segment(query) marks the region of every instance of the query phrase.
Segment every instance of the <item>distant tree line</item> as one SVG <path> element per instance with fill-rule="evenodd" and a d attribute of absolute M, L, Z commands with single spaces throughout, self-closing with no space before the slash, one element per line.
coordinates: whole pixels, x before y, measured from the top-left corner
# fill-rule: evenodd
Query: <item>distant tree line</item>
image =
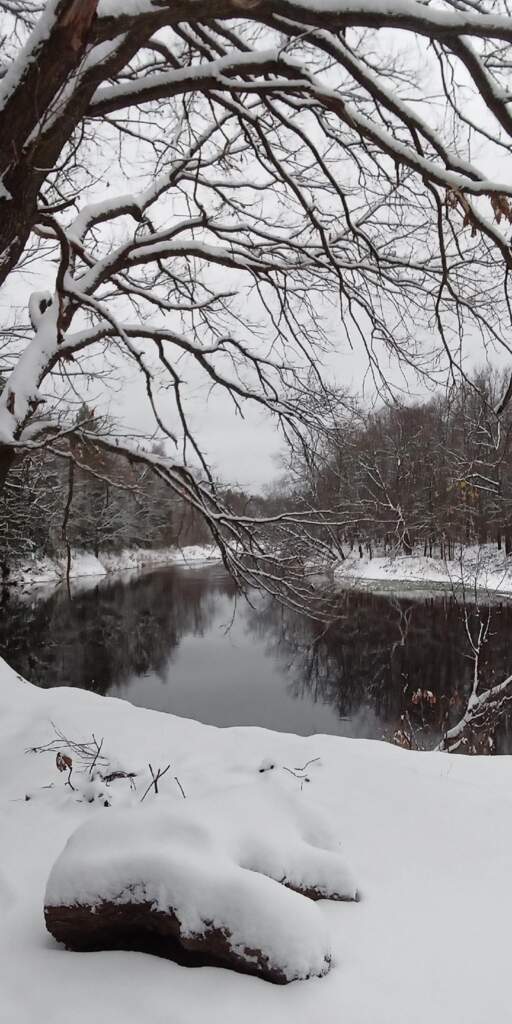
<path fill-rule="evenodd" d="M 83 445 L 71 438 L 68 445 L 69 459 L 64 459 L 45 447 L 20 457 L 14 467 L 0 501 L 0 562 L 4 569 L 17 558 L 29 555 L 54 557 L 64 554 L 70 548 L 90 551 L 97 555 L 102 551 L 113 551 L 136 547 L 162 547 L 210 542 L 211 538 L 203 518 L 169 492 L 169 488 L 146 468 L 124 462 L 94 443 Z M 88 430 L 100 434 L 107 424 L 84 403 L 76 420 L 88 423 Z"/>
<path fill-rule="evenodd" d="M 64 557 L 72 550 L 82 550 L 94 553 L 118 551 L 128 548 L 160 548 L 213 543 L 214 539 L 202 513 L 170 490 L 168 484 L 143 463 L 120 459 L 103 444 L 104 438 L 115 436 L 117 428 L 109 418 L 98 414 L 84 402 L 75 417 L 76 431 L 70 433 L 54 452 L 50 443 L 20 454 L 0 495 L 0 577 L 8 578 L 12 564 L 21 558 Z M 292 500 L 279 489 L 271 496 L 252 495 L 240 489 L 216 484 L 219 500 L 237 516 L 266 516 L 281 512 L 284 508 L 296 505 L 296 498 Z M 162 444 L 155 442 L 151 448 L 158 460 L 166 456 Z M 272 546 L 274 539 L 269 528 L 267 539 Z M 81 440 L 81 429 L 88 439 Z M 3 382 L 0 374 L 0 392 Z"/>
<path fill-rule="evenodd" d="M 343 558 L 348 549 L 414 551 L 452 558 L 457 544 L 480 544 L 492 542 L 512 555 L 512 405 L 499 414 L 496 410 L 506 385 L 502 375 L 490 367 L 421 402 L 387 405 L 369 412 L 358 400 L 344 396 L 335 428 L 320 436 L 307 454 L 303 448 L 294 453 L 286 475 L 265 498 L 224 487 L 224 502 L 240 516 L 273 516 L 283 511 L 303 512 L 309 508 L 328 510 L 331 522 L 326 552 Z M 47 447 L 33 450 L 16 462 L 0 502 L 0 563 L 5 565 L 22 555 L 55 556 L 75 547 L 97 553 L 129 547 L 161 547 L 211 542 L 205 519 L 169 490 L 148 467 L 121 461 L 89 437 L 112 427 L 84 403 L 76 420 L 87 425 L 87 445 L 70 436 L 67 460 Z M 302 552 L 293 539 L 295 554 L 307 557 L 308 538 L 306 530 Z M 270 546 L 279 542 L 269 522 L 266 539 Z"/>
<path fill-rule="evenodd" d="M 512 410 L 495 412 L 506 385 L 498 371 L 488 368 L 423 402 L 384 406 L 369 413 L 356 401 L 344 399 L 337 427 L 317 443 L 316 457 L 297 452 L 290 466 L 292 491 L 306 506 L 337 510 L 339 525 L 331 531 L 333 547 L 342 558 L 347 547 L 395 549 L 410 554 L 419 544 L 425 555 L 436 553 L 451 559 L 456 544 L 480 544 L 492 541 L 512 555 Z"/>

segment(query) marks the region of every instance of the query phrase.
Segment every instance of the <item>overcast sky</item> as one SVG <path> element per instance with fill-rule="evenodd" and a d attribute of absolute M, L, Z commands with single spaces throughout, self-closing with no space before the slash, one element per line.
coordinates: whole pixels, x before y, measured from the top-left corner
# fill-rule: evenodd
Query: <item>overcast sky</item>
<path fill-rule="evenodd" d="M 249 490 L 259 491 L 280 474 L 279 455 L 285 447 L 275 423 L 257 407 L 246 402 L 243 419 L 235 411 L 227 396 L 198 383 L 192 378 L 189 385 L 194 397 L 189 403 L 193 424 L 201 438 L 206 455 L 215 472 L 226 482 L 240 485 Z M 118 392 L 105 396 L 105 406 L 115 416 L 142 433 L 153 433 L 154 421 L 149 407 L 142 379 L 134 373 L 131 380 Z M 359 395 L 364 391 L 369 405 L 376 401 L 372 384 L 365 376 L 367 365 L 365 358 L 360 351 L 334 346 L 332 356 L 326 361 L 325 376 Z M 427 396 L 427 390 L 415 380 L 406 381 L 396 367 L 389 364 L 383 355 L 383 363 L 390 380 L 403 388 L 403 397 L 407 402 Z M 468 339 L 467 366 L 481 364 L 484 358 L 482 350 Z M 505 357 L 504 353 L 493 361 L 504 363 Z M 172 418 L 173 403 L 170 398 L 169 409 Z M 165 409 L 165 397 L 160 408 Z"/>

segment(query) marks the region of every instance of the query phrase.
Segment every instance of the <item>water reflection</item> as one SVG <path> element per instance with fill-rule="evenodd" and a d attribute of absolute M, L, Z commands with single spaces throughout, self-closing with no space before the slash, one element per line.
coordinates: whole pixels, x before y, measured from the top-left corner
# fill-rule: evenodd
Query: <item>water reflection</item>
<path fill-rule="evenodd" d="M 267 602 L 251 615 L 250 624 L 256 635 L 266 640 L 267 649 L 280 664 L 289 681 L 289 690 L 295 697 L 327 704 L 336 710 L 338 718 L 358 723 L 357 735 L 391 739 L 405 712 L 409 715 L 420 746 L 431 747 L 441 737 L 443 723 L 452 724 L 460 718 L 471 687 L 473 672 L 463 607 L 453 595 L 438 593 L 434 596 L 416 594 L 414 598 L 351 590 L 340 596 L 340 620 L 328 630 Z M 512 633 L 512 605 L 506 601 L 493 603 L 490 637 L 480 660 L 480 690 L 486 689 L 510 675 L 512 668 L 510 641 Z M 495 738 L 497 753 L 512 753 L 512 717 L 502 719 Z M 479 616 L 474 608 L 467 608 L 468 626 L 477 635 Z M 413 703 L 413 695 L 419 690 L 432 692 L 432 702 Z"/>
<path fill-rule="evenodd" d="M 82 580 L 72 584 L 71 600 L 65 587 L 61 586 L 42 599 L 37 588 L 19 598 L 14 592 L 3 605 L 0 626 L 0 647 L 3 657 L 22 674 L 40 686 L 69 685 L 93 690 L 105 694 L 134 674 L 142 676 L 149 671 L 164 672 L 184 635 L 205 636 L 210 630 L 219 594 L 234 598 L 234 585 L 226 573 L 197 574 L 166 568 L 149 573 L 120 574 L 113 578 L 93 577 L 87 587 Z"/>
<path fill-rule="evenodd" d="M 340 596 L 340 621 L 328 631 L 256 594 L 250 604 L 236 595 L 232 581 L 219 566 L 200 569 L 163 568 L 131 577 L 99 579 L 70 597 L 63 588 L 49 594 L 13 595 L 3 603 L 0 621 L 1 654 L 21 673 L 42 686 L 73 685 L 128 698 L 135 703 L 220 725 L 249 724 L 306 734 L 316 732 L 375 738 L 391 737 L 406 709 L 420 731 L 425 728 L 432 743 L 447 707 L 455 718 L 470 685 L 472 669 L 461 608 L 450 595 L 398 597 L 352 591 Z M 493 607 L 492 634 L 481 667 L 482 685 L 491 685 L 511 672 L 510 646 L 512 606 L 505 603 Z M 433 691 L 436 703 L 426 708 L 411 705 L 411 695 L 418 689 Z M 512 752 L 512 735 L 505 720 L 496 739 L 499 752 Z"/>

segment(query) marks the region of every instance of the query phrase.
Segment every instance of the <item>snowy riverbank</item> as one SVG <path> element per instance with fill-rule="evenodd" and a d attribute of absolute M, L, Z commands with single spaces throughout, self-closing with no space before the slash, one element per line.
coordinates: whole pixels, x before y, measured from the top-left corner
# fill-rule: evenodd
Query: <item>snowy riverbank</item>
<path fill-rule="evenodd" d="M 512 557 L 506 557 L 504 550 L 498 551 L 495 545 L 459 547 L 452 561 L 437 557 L 428 557 L 415 553 L 411 555 L 401 554 L 361 558 L 354 551 L 342 562 L 337 562 L 333 578 L 341 584 L 353 583 L 363 585 L 375 583 L 400 583 L 443 586 L 449 588 L 454 587 L 458 589 L 464 587 L 469 591 L 479 590 L 494 593 L 512 594 Z"/>
<path fill-rule="evenodd" d="M 354 550 L 343 561 L 336 563 L 333 575 L 334 581 L 342 585 L 364 586 L 394 584 L 416 585 L 459 589 L 463 586 L 469 591 L 479 590 L 497 594 L 512 594 L 512 557 L 508 557 L 494 545 L 468 546 L 458 550 L 452 560 L 413 554 L 376 555 L 370 558 L 366 553 L 362 559 Z M 147 549 L 129 549 L 118 552 L 100 552 L 98 557 L 87 551 L 73 551 L 70 578 L 76 580 L 166 564 L 193 565 L 221 560 L 216 545 L 192 545 L 179 548 Z M 55 583 L 66 578 L 66 559 L 27 558 L 12 564 L 9 582 L 17 584 Z M 315 570 L 322 572 L 322 566 L 317 566 Z"/>
<path fill-rule="evenodd" d="M 217 729 L 70 688 L 40 690 L 21 681 L 0 661 L 0 832 L 2 839 L 0 870 L 0 1020 L 25 1024 L 44 1019 L 56 1024 L 85 1024 L 93 1020 L 127 1024 L 158 1024 L 171 1018 L 178 1024 L 262 1024 L 340 1024 L 480 1024 L 486 1020 L 504 1021 L 508 1014 L 508 933 L 512 910 L 510 876 L 512 759 L 410 753 L 383 743 L 322 736 L 300 737 L 253 728 Z M 172 765 L 152 802 L 178 809 L 183 798 L 173 776 L 177 776 L 189 802 L 241 790 L 247 821 L 254 817 L 252 795 L 257 788 L 260 802 L 267 792 L 302 802 L 304 813 L 325 811 L 363 895 L 360 904 L 317 903 L 335 959 L 326 977 L 279 987 L 217 968 L 189 969 L 149 955 L 122 952 L 68 953 L 45 932 L 42 909 L 47 875 L 69 836 L 79 824 L 113 812 L 96 801 L 90 804 L 64 784 L 67 776 L 56 771 L 55 753 L 30 754 L 25 751 L 54 737 L 52 722 L 67 736 L 86 741 L 93 731 L 112 763 L 140 773 L 144 785 L 148 765 Z M 118 801 L 137 812 L 138 796 L 121 780 Z M 306 785 L 282 769 L 302 766 L 313 758 Z M 259 772 L 263 761 L 277 765 L 273 771 Z"/>
<path fill-rule="evenodd" d="M 148 549 L 141 548 L 124 550 L 120 552 L 102 552 L 97 556 L 90 552 L 82 551 L 72 551 L 70 578 L 75 579 L 103 575 L 151 566 L 170 564 L 186 565 L 219 560 L 219 550 L 213 545 L 193 545 L 180 548 Z M 35 584 L 60 581 L 66 577 L 67 564 L 65 558 L 58 559 L 42 558 L 27 558 L 12 564 L 9 583 Z"/>

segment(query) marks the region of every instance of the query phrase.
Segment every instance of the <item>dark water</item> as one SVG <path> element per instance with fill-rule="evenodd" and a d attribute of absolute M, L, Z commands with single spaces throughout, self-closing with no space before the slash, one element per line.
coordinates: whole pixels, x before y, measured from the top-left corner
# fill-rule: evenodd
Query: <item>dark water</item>
<path fill-rule="evenodd" d="M 305 734 L 317 732 L 373 738 L 391 738 L 407 711 L 422 746 L 432 746 L 445 713 L 458 720 L 473 671 L 461 607 L 451 595 L 395 595 L 352 591 L 340 595 L 340 619 L 329 631 L 255 593 L 251 603 L 236 595 L 233 583 L 219 565 L 195 569 L 168 567 L 131 576 L 124 575 L 77 584 L 70 600 L 64 587 L 49 593 L 36 590 L 3 598 L 0 617 L 0 651 L 16 670 L 41 686 L 72 685 L 128 699 L 137 704 L 219 725 L 256 725 Z M 492 610 L 491 634 L 481 666 L 482 686 L 492 685 L 512 672 L 512 605 L 496 603 Z M 495 737 L 498 752 L 512 752 L 512 722 L 503 721 Z M 411 697 L 418 689 L 432 691 L 433 701 L 414 704 Z"/>

